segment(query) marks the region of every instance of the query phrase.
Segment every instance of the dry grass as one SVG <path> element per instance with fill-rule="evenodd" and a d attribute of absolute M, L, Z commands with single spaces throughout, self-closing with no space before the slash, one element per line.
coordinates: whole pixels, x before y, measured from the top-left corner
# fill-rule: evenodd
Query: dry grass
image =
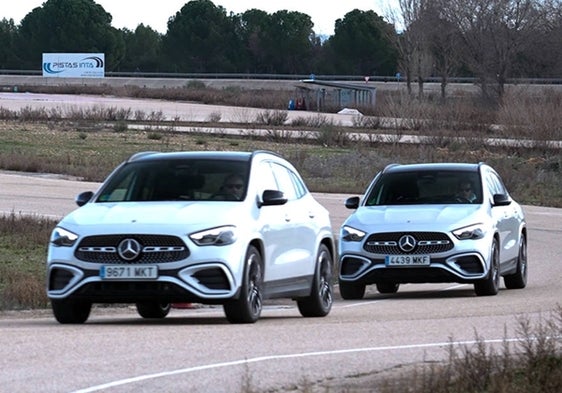
<path fill-rule="evenodd" d="M 514 341 L 505 339 L 499 350 L 487 344 L 485 339 L 476 335 L 473 345 L 457 345 L 450 343 L 447 362 L 417 365 L 400 374 L 392 373 L 392 377 L 377 374 L 363 375 L 360 379 L 352 378 L 348 382 L 331 380 L 318 383 L 312 383 L 302 379 L 291 389 L 298 392 L 343 392 L 416 393 L 455 393 L 476 392 L 499 393 L 509 392 L 518 393 L 557 393 L 562 391 L 562 306 L 557 311 L 533 324 L 529 319 L 522 318 L 518 322 L 517 336 L 521 339 Z M 0 217 L 0 242 L 3 252 L 0 256 L 0 309 L 17 309 L 44 308 L 49 304 L 45 294 L 44 279 L 45 275 L 44 266 L 45 248 L 54 222 L 37 217 L 13 214 Z M 240 392 L 256 392 L 249 370 L 241 381 Z"/>
<path fill-rule="evenodd" d="M 562 113 L 559 109 L 562 98 L 561 92 L 546 91 L 541 94 L 526 94 L 521 90 L 512 90 L 498 109 L 479 103 L 474 96 L 459 94 L 445 102 L 431 96 L 422 101 L 406 96 L 401 92 L 388 92 L 378 97 L 376 109 L 353 120 L 353 127 L 343 127 L 330 121 L 322 113 L 310 118 L 300 117 L 287 124 L 284 95 L 270 90 L 253 91 L 240 88 L 210 89 L 201 82 L 193 81 L 181 89 L 148 89 L 131 86 L 112 88 L 105 86 L 57 86 L 35 87 L 26 90 L 53 93 L 83 93 L 158 98 L 240 106 L 236 124 L 249 123 L 247 134 L 236 137 L 220 131 L 212 135 L 199 132 L 197 128 L 220 122 L 222 114 L 214 111 L 204 124 L 193 123 L 190 132 L 176 132 L 177 120 L 167 121 L 161 112 L 147 113 L 125 109 L 107 108 L 72 109 L 68 111 L 25 108 L 14 112 L 0 107 L 0 169 L 65 174 L 91 181 L 102 181 L 115 166 L 132 154 L 144 150 L 174 151 L 187 150 L 272 150 L 288 158 L 302 174 L 311 191 L 360 194 L 378 171 L 391 162 L 488 162 L 501 173 L 514 198 L 524 204 L 562 207 L 562 159 L 559 148 L 551 148 L 544 141 L 561 140 Z M 11 216 L 0 219 L 0 241 L 4 251 L 0 257 L 1 308 L 38 307 L 45 305 L 44 286 L 44 261 L 50 228 L 55 224 L 40 219 Z M 533 145 L 491 146 L 486 142 L 491 137 L 520 139 L 532 137 L 539 141 Z M 406 134 L 424 135 L 424 142 L 416 144 L 399 143 Z M 244 107 L 266 108 L 257 118 L 250 116 Z M 269 129 L 263 137 L 251 132 L 258 125 L 266 125 Z M 369 136 L 367 141 L 352 137 L 354 131 Z M 139 122 L 144 125 L 144 130 L 131 127 Z"/>
<path fill-rule="evenodd" d="M 6 216 L 0 216 L 0 247 L 2 251 L 0 255 L 0 309 L 18 309 L 43 308 L 48 305 L 44 282 L 46 274 L 45 269 L 46 252 L 50 234 L 55 225 L 55 221 L 39 217 L 21 215 L 13 213 Z"/>
<path fill-rule="evenodd" d="M 527 318 L 521 318 L 518 322 L 517 341 L 505 339 L 500 349 L 496 349 L 476 334 L 475 343 L 471 345 L 456 346 L 451 344 L 448 349 L 448 362 L 419 366 L 406 374 L 382 382 L 373 390 L 382 393 L 453 393 L 476 392 L 499 393 L 509 392 L 516 393 L 557 393 L 562 391 L 562 307 L 558 306 L 557 311 L 552 312 L 547 319 L 540 319 L 534 324 Z"/>
<path fill-rule="evenodd" d="M 175 132 L 174 128 L 120 129 L 94 122 L 88 123 L 67 121 L 24 123 L 17 121 L 0 121 L 0 168 L 9 170 L 65 174 L 78 177 L 88 181 L 101 181 L 119 163 L 135 152 L 146 150 L 175 151 L 184 150 L 243 150 L 266 149 L 278 152 L 291 160 L 303 175 L 310 189 L 316 192 L 334 192 L 361 193 L 375 173 L 390 162 L 475 162 L 484 161 L 495 167 L 502 175 L 513 196 L 520 202 L 527 204 L 562 207 L 562 160 L 558 149 L 548 149 L 543 147 L 505 146 L 486 146 L 485 139 L 479 137 L 452 139 L 447 130 L 435 130 L 422 145 L 397 143 L 403 135 L 400 131 L 382 138 L 377 130 L 363 130 L 373 136 L 370 142 L 353 140 L 350 136 L 348 128 L 332 125 L 325 125 L 318 129 L 316 139 L 296 140 L 289 137 L 286 128 L 270 127 L 265 136 L 258 137 L 250 131 L 241 138 L 224 134 L 200 134 L 195 126 L 191 132 Z"/>
<path fill-rule="evenodd" d="M 193 124 L 193 132 L 175 132 L 176 123 L 165 121 L 161 113 L 146 113 L 112 109 L 101 110 L 95 108 L 67 113 L 26 108 L 16 112 L 0 109 L 0 169 L 67 174 L 99 182 L 120 162 L 133 153 L 144 150 L 176 151 L 181 150 L 243 150 L 266 149 L 278 152 L 294 163 L 313 192 L 361 193 L 375 173 L 390 162 L 488 162 L 500 172 L 515 198 L 521 203 L 562 207 L 561 149 L 549 147 L 545 141 L 561 140 L 562 113 L 559 109 L 562 95 L 554 92 L 542 95 L 509 94 L 499 108 L 488 108 L 469 97 L 458 96 L 445 103 L 430 98 L 422 102 L 399 94 L 389 94 L 379 99 L 376 111 L 365 111 L 369 116 L 355 119 L 352 129 L 333 124 L 320 114 L 312 119 L 298 118 L 289 127 L 316 131 L 318 136 L 314 140 L 288 138 L 284 115 L 285 99 L 275 92 L 262 91 L 258 94 L 237 89 L 213 90 L 195 82 L 182 89 L 147 89 L 128 87 L 116 94 L 115 90 L 103 87 L 92 93 L 186 100 L 217 104 L 262 107 L 268 109 L 257 120 L 240 108 L 239 122 L 260 122 L 270 129 L 263 138 L 250 133 L 242 137 L 227 137 L 226 133 L 210 135 L 197 133 L 198 124 Z M 345 384 L 335 390 L 302 381 L 294 390 L 302 392 L 323 391 L 352 391 L 437 393 L 486 392 L 492 393 L 515 392 L 562 392 L 562 360 L 560 340 L 562 333 L 562 309 L 534 326 L 527 320 L 520 320 L 519 333 L 523 339 L 515 344 L 505 342 L 500 352 L 488 347 L 478 335 L 473 346 L 456 347 L 451 344 L 447 363 L 417 366 L 412 372 L 382 381 L 380 376 L 363 376 L 360 386 Z M 24 217 L 13 214 L 0 219 L 0 309 L 42 308 L 48 305 L 44 282 L 46 249 L 50 232 L 55 223 L 36 217 Z M 521 139 L 532 138 L 540 141 L 533 145 L 491 146 L 486 143 L 489 137 Z M 425 143 L 415 144 L 398 143 L 406 133 L 427 136 Z M 369 134 L 369 142 L 355 140 L 349 133 L 357 130 Z M 254 392 L 250 375 L 241 382 L 241 392 Z M 213 112 L 206 123 L 218 123 L 223 115 Z M 130 125 L 136 122 L 149 123 L 145 130 L 131 129 Z M 51 89 L 47 92 L 69 93 L 67 86 L 63 91 Z M 388 129 L 388 117 L 407 120 L 391 120 L 392 129 Z"/>

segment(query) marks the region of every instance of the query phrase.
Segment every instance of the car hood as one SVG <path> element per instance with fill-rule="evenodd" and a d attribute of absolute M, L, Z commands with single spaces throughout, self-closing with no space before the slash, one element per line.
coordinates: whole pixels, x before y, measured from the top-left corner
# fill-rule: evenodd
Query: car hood
<path fill-rule="evenodd" d="M 347 220 L 345 224 L 361 228 L 377 226 L 381 226 L 387 230 L 394 228 L 413 230 L 417 229 L 424 230 L 429 227 L 433 227 L 453 229 L 466 224 L 473 224 L 475 220 L 478 220 L 480 208 L 482 210 L 482 205 L 411 205 L 389 206 L 363 206 L 358 208 Z"/>
<path fill-rule="evenodd" d="M 221 225 L 234 222 L 240 213 L 242 204 L 238 202 L 122 202 L 118 203 L 89 203 L 76 210 L 65 217 L 60 225 L 75 226 L 97 226 L 101 228 L 111 226 L 146 226 L 177 225 L 194 227 L 201 226 L 210 227 L 214 225 Z"/>

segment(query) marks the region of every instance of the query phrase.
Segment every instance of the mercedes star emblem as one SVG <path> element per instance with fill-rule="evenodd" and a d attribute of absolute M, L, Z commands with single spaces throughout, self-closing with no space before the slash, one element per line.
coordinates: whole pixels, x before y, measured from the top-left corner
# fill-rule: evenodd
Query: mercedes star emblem
<path fill-rule="evenodd" d="M 415 238 L 411 235 L 403 235 L 399 240 L 398 244 L 400 249 L 405 252 L 409 252 L 413 251 L 416 246 L 416 242 Z"/>
<path fill-rule="evenodd" d="M 124 260 L 128 261 L 132 261 L 140 255 L 142 248 L 140 244 L 137 240 L 128 238 L 121 241 L 118 246 L 118 255 Z"/>

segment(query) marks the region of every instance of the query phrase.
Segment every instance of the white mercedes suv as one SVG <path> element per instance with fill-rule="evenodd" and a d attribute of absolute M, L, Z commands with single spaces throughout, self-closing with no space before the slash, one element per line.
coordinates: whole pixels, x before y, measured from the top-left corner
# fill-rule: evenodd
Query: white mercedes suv
<path fill-rule="evenodd" d="M 379 293 L 396 293 L 401 283 L 430 283 L 453 282 L 473 284 L 477 296 L 497 295 L 502 275 L 506 289 L 525 288 L 527 280 L 527 231 L 522 208 L 509 195 L 500 177 L 490 166 L 483 164 L 434 163 L 430 164 L 390 165 L 377 174 L 362 197 L 352 197 L 346 200 L 346 207 L 355 210 L 341 226 L 339 244 L 339 289 L 343 299 L 359 299 L 363 297 L 367 285 L 375 284 Z"/>
<path fill-rule="evenodd" d="M 88 319 L 93 303 L 133 303 L 143 318 L 164 318 L 174 303 L 222 304 L 228 320 L 233 323 L 254 323 L 262 312 L 262 301 L 269 298 L 290 298 L 296 300 L 300 313 L 306 317 L 320 317 L 329 314 L 333 301 L 332 276 L 335 247 L 329 214 L 312 196 L 294 167 L 279 155 L 264 151 L 249 152 L 210 152 L 138 153 L 116 168 L 96 192 L 85 192 L 77 196 L 78 208 L 60 221 L 52 233 L 47 258 L 47 291 L 55 317 L 61 323 L 83 323 Z"/>

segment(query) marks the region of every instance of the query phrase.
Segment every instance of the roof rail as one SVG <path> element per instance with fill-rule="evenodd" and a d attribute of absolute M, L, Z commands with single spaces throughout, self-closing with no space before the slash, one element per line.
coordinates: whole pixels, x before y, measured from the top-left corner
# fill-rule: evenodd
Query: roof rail
<path fill-rule="evenodd" d="M 394 167 L 401 165 L 397 163 L 392 163 L 387 165 L 386 165 L 382 172 L 384 173 L 385 172 L 391 168 Z"/>
<path fill-rule="evenodd" d="M 143 152 L 139 152 L 135 153 L 128 158 L 127 161 L 127 162 L 131 162 L 136 160 L 147 155 L 158 153 L 160 153 L 157 151 L 145 151 Z"/>

